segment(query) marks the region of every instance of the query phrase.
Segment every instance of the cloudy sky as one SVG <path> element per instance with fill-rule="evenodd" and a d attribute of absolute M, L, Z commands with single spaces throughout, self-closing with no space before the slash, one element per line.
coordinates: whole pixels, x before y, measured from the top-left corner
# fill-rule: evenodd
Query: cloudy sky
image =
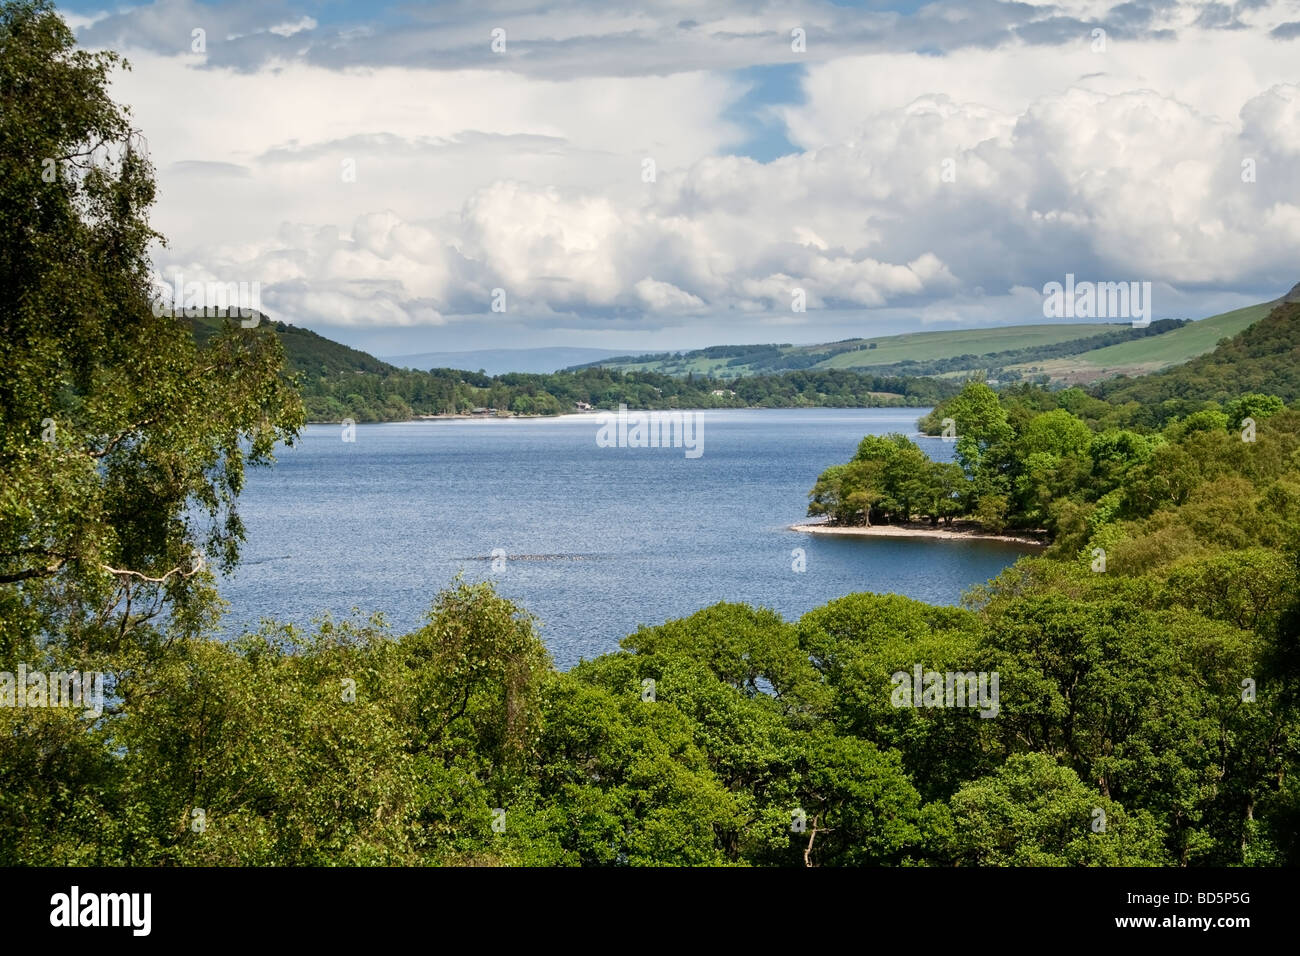
<path fill-rule="evenodd" d="M 77 0 L 59 6 L 85 46 L 118 49 L 133 65 L 114 88 L 148 141 L 160 188 L 153 223 L 169 240 L 154 258 L 163 275 L 259 284 L 265 312 L 382 355 L 453 349 L 573 345 L 639 350 L 750 342 L 810 342 L 907 330 L 1043 321 L 1043 285 L 1071 273 L 1080 279 L 1152 281 L 1155 317 L 1198 317 L 1281 295 L 1300 278 L 1300 0 L 1083 2 L 652 0 L 630 5 L 606 0 L 458 0 L 428 3 L 160 0 L 139 5 Z M 792 309 L 794 289 L 804 290 L 806 312 Z"/>

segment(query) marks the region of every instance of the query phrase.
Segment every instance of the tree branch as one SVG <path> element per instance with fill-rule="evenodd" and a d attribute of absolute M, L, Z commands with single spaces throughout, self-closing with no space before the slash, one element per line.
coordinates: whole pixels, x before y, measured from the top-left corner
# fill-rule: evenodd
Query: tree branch
<path fill-rule="evenodd" d="M 188 571 L 179 566 L 168 571 L 160 577 L 150 577 L 141 572 L 127 569 L 115 569 L 106 564 L 101 565 L 103 570 L 123 578 L 137 578 L 144 582 L 161 584 L 165 583 L 173 575 L 179 575 L 182 579 L 187 579 L 202 570 L 202 564 L 192 565 Z"/>

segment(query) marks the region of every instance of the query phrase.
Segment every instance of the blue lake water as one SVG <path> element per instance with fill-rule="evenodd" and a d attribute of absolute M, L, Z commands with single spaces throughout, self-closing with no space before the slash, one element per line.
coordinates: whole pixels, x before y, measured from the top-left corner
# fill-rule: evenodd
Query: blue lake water
<path fill-rule="evenodd" d="M 824 468 L 850 459 L 864 434 L 909 433 L 933 458 L 950 459 L 952 445 L 916 434 L 915 422 L 927 409 L 721 410 L 703 413 L 700 457 L 687 458 L 682 448 L 598 447 L 599 422 L 591 416 L 514 420 L 451 420 L 355 426 L 355 441 L 343 442 L 341 426 L 309 426 L 297 446 L 281 450 L 274 468 L 250 470 L 239 508 L 249 531 L 242 565 L 221 587 L 231 607 L 224 624 L 232 632 L 268 617 L 305 625 L 322 612 L 382 611 L 398 633 L 418 627 L 434 595 L 461 570 L 469 580 L 493 579 L 501 592 L 540 618 L 542 635 L 560 668 L 609 651 L 641 624 L 657 624 L 723 600 L 772 607 L 790 620 L 832 599 L 856 591 L 895 592 L 933 603 L 957 603 L 964 589 L 993 577 L 1027 550 L 1001 542 L 816 536 L 787 530 L 806 515 L 807 493 Z M 793 571 L 795 547 L 805 549 L 806 572 Z M 493 550 L 505 551 L 505 566 L 493 571 Z"/>

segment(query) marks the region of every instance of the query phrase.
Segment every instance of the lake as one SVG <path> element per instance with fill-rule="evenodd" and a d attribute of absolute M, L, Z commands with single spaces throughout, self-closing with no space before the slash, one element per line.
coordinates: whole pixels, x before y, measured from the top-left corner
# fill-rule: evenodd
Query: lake
<path fill-rule="evenodd" d="M 263 616 L 305 625 L 321 612 L 382 611 L 398 633 L 418 627 L 433 597 L 461 571 L 468 580 L 493 579 L 501 592 L 540 618 L 542 635 L 560 668 L 615 649 L 619 640 L 642 624 L 657 624 L 723 600 L 772 607 L 788 619 L 854 591 L 894 592 L 932 603 L 956 604 L 965 588 L 993 577 L 1029 549 L 1004 542 L 849 538 L 792 533 L 787 526 L 804 519 L 808 491 L 824 468 L 850 459 L 864 434 L 909 433 L 933 458 L 951 460 L 952 444 L 916 434 L 916 421 L 927 409 L 734 410 L 703 412 L 699 457 L 687 457 L 682 448 L 599 447 L 599 421 L 591 415 L 543 419 L 441 420 L 355 426 L 354 441 L 344 441 L 342 426 L 308 426 L 297 446 L 280 450 L 275 467 L 250 470 L 239 508 L 249 531 L 241 565 L 221 587 L 232 608 L 223 622 L 228 632 L 255 626 Z M 806 571 L 793 571 L 795 548 L 804 548 Z"/>

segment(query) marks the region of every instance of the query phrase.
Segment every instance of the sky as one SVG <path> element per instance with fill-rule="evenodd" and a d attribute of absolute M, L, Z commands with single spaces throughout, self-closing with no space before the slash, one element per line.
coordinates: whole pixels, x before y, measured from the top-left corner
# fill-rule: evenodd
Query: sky
<path fill-rule="evenodd" d="M 633 5 L 601 0 L 461 0 L 427 3 L 158 0 L 134 5 L 78 0 L 58 6 L 84 47 L 116 49 L 131 62 L 112 89 L 147 142 L 159 186 L 152 223 L 168 239 L 153 260 L 166 281 L 246 283 L 268 315 L 381 355 L 501 347 L 576 346 L 655 351 L 737 343 L 808 343 L 907 331 L 1045 321 L 1045 284 L 1064 281 L 1151 282 L 1153 317 L 1197 318 L 1283 295 L 1300 277 L 1300 0 L 1102 2 L 647 0 Z"/>

